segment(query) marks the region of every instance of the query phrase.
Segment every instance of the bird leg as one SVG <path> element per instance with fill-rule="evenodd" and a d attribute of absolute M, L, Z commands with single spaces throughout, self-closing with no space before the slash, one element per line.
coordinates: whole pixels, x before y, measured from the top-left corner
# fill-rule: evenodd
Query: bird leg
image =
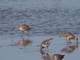
<path fill-rule="evenodd" d="M 67 38 L 67 43 L 71 44 L 70 40 L 71 39 Z"/>
<path fill-rule="evenodd" d="M 77 44 L 79 44 L 79 41 L 77 39 Z"/>
<path fill-rule="evenodd" d="M 22 35 L 21 35 L 24 40 L 24 31 L 22 31 Z"/>
<path fill-rule="evenodd" d="M 46 50 L 48 53 L 48 47 L 47 45 Z"/>

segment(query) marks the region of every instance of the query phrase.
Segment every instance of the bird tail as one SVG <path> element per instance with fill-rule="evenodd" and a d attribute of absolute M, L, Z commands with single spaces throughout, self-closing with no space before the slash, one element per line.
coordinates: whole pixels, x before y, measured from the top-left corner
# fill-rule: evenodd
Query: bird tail
<path fill-rule="evenodd" d="M 61 59 L 63 59 L 65 55 L 62 55 Z"/>

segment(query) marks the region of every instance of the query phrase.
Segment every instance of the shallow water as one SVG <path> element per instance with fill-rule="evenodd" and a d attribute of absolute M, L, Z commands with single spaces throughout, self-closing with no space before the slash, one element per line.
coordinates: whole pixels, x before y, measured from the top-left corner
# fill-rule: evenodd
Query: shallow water
<path fill-rule="evenodd" d="M 2 36 L 1 34 L 0 39 L 0 43 L 1 41 L 0 46 L 0 59 L 2 60 L 46 60 L 44 59 L 43 59 L 42 54 L 40 51 L 39 45 L 40 45 L 43 40 L 47 39 L 52 37 L 53 39 L 53 41 L 50 45 L 48 49 L 48 50 L 47 52 L 44 48 L 43 52 L 46 53 L 48 53 L 48 57 L 50 57 L 51 59 L 52 55 L 56 54 L 60 54 L 65 55 L 63 59 L 64 60 L 75 60 L 80 59 L 79 55 L 80 57 L 79 49 L 80 51 L 80 44 L 77 45 L 76 41 L 71 41 L 73 42 L 69 45 L 74 46 L 78 45 L 77 46 L 77 48 L 74 48 L 72 52 L 68 53 L 64 52 L 62 52 L 62 48 L 63 49 L 68 46 L 67 45 L 65 38 L 61 37 L 61 39 L 58 35 L 48 36 L 32 36 L 26 37 L 25 35 L 25 39 L 29 39 L 33 41 L 32 45 L 30 47 L 30 45 L 25 47 L 19 46 L 15 46 L 11 44 L 15 44 L 12 42 L 12 40 L 16 42 L 22 39 L 22 37 L 17 35 L 4 35 Z M 80 37 L 80 35 L 76 35 L 79 37 Z M 80 40 L 79 41 L 80 43 Z"/>
<path fill-rule="evenodd" d="M 67 45 L 66 40 L 66 39 L 62 37 L 60 39 L 59 34 L 59 32 L 64 31 L 69 31 L 76 35 L 78 38 L 79 36 L 80 37 L 80 6 L 80 0 L 49 0 L 23 0 L 0 0 L 0 59 L 3 60 L 45 60 L 42 56 L 43 53 L 48 55 L 46 56 L 50 57 L 47 59 L 50 60 L 54 54 L 60 54 L 65 55 L 63 59 L 64 60 L 78 60 L 80 59 L 79 55 L 80 57 L 79 49 L 80 51 L 80 43 L 77 45 L 75 41 L 70 41 L 73 42 L 69 45 Z M 16 29 L 12 31 L 11 31 L 15 26 L 17 24 L 26 24 L 33 28 L 32 29 L 31 31 L 25 32 L 25 36 L 23 36 L 27 39 L 31 39 L 29 40 L 33 41 L 33 42 L 31 46 L 29 45 L 25 47 L 20 46 L 16 46 L 15 43 L 21 40 L 22 40 L 22 36 L 21 38 L 22 32 Z M 48 51 L 43 50 L 43 52 L 41 52 L 39 46 L 43 40 L 50 38 L 52 37 L 53 38 L 53 42 L 50 45 L 48 49 Z M 26 34 L 27 36 L 29 32 L 29 36 L 27 38 Z M 66 49 L 69 48 L 70 48 L 70 50 Z M 80 38 L 79 38 L 79 42 L 80 42 Z M 74 3 L 76 4 L 73 4 Z"/>
<path fill-rule="evenodd" d="M 77 0 L 71 0 L 70 2 L 67 0 L 68 1 L 64 0 L 54 0 L 54 4 L 53 2 L 52 4 L 53 0 L 46 0 L 42 1 L 38 0 L 32 1 L 34 0 L 14 0 L 16 1 L 10 0 L 11 1 L 7 0 L 1 0 L 0 3 L 1 3 L 0 6 L 0 32 L 1 36 L 3 34 L 19 34 L 20 36 L 21 32 L 16 29 L 15 30 L 11 32 L 11 29 L 15 27 L 16 24 L 26 24 L 32 27 L 33 29 L 30 31 L 29 32 L 30 35 L 47 35 L 45 34 L 50 35 L 48 34 L 53 35 L 60 33 L 58 32 L 65 31 L 69 31 L 73 33 L 79 33 L 80 31 L 80 8 L 74 8 L 78 6 L 80 7 L 80 5 L 77 5 L 78 2 L 79 4 L 79 0 L 75 1 Z M 67 3 L 74 3 L 74 2 L 76 3 L 74 7 L 74 4 L 72 4 L 72 6 Z M 70 6 L 66 7 L 65 2 L 68 5 Z M 62 7 L 61 5 L 62 3 Z M 58 4 L 59 3 L 61 4 Z M 44 6 L 41 6 L 42 5 Z"/>

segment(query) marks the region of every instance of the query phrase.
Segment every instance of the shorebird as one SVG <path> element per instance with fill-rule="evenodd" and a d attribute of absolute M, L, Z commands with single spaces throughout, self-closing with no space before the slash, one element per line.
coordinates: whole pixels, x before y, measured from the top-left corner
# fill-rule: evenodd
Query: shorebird
<path fill-rule="evenodd" d="M 28 31 L 32 29 L 31 27 L 25 24 L 18 24 L 15 26 L 16 27 L 11 30 L 14 30 L 16 28 L 18 29 L 24 33 L 26 31 Z"/>
<path fill-rule="evenodd" d="M 74 51 L 74 50 L 78 48 L 78 45 L 72 45 L 68 46 L 62 49 L 61 51 L 66 53 L 70 53 Z"/>
<path fill-rule="evenodd" d="M 53 55 L 51 60 L 62 60 L 63 59 L 65 55 L 57 54 L 55 54 Z"/>
<path fill-rule="evenodd" d="M 70 41 L 71 39 L 77 41 L 78 44 L 78 37 L 77 37 L 70 32 L 67 32 L 63 33 L 65 32 L 60 32 L 60 35 L 66 38 L 67 39 L 67 43 L 72 43 Z"/>
<path fill-rule="evenodd" d="M 53 39 L 54 38 L 49 38 L 51 39 L 47 39 L 42 42 L 40 46 L 41 50 L 42 49 L 47 47 L 48 49 L 48 47 Z"/>

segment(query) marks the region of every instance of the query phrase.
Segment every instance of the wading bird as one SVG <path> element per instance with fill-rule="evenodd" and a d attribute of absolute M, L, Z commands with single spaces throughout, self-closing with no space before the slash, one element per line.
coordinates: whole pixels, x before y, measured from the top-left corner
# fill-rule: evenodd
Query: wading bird
<path fill-rule="evenodd" d="M 11 30 L 14 30 L 16 28 L 18 29 L 23 32 L 22 34 L 22 36 L 24 32 L 27 31 L 31 30 L 32 28 L 29 26 L 25 24 L 18 24 L 15 26 L 16 27 Z"/>
<path fill-rule="evenodd" d="M 78 44 L 78 37 L 77 37 L 70 32 L 67 32 L 63 33 L 65 32 L 60 32 L 60 36 L 61 34 L 60 38 L 62 36 L 66 38 L 67 39 L 67 43 L 72 43 L 70 41 L 71 39 L 77 41 Z"/>
<path fill-rule="evenodd" d="M 47 39 L 42 42 L 40 46 L 40 49 L 47 48 L 45 47 L 49 48 L 48 47 L 52 41 L 54 39 L 52 38 L 48 39 Z"/>

